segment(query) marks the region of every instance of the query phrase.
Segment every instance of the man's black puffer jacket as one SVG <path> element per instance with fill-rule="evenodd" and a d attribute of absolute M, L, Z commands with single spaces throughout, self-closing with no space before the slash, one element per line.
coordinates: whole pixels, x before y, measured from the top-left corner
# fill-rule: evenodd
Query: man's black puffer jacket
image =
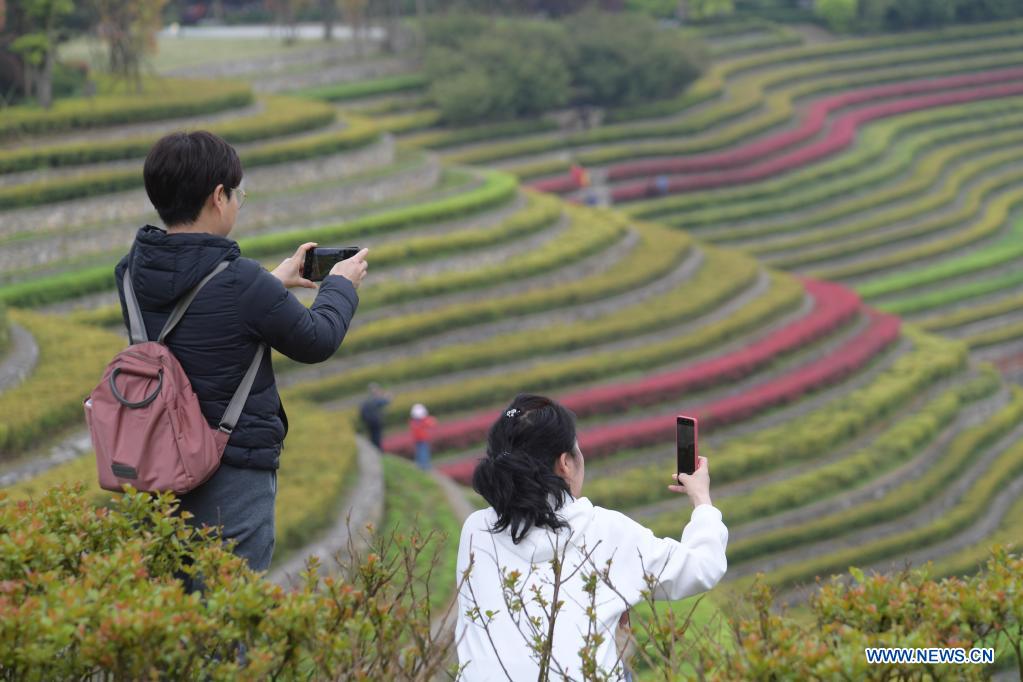
<path fill-rule="evenodd" d="M 312 308 L 307 308 L 284 288 L 283 284 L 254 260 L 242 258 L 235 241 L 211 234 L 183 233 L 171 234 L 149 225 L 140 229 L 130 253 L 114 268 L 123 312 L 127 321 L 122 283 L 125 269 L 130 267 L 133 286 L 150 340 L 156 340 L 176 302 L 223 260 L 231 261 L 228 268 L 207 282 L 186 313 L 166 341 L 187 374 L 200 401 L 202 412 L 211 426 L 216 427 L 261 342 L 300 362 L 313 363 L 329 359 L 340 346 L 359 302 L 353 283 L 341 276 L 331 275 L 322 282 Z M 252 390 L 225 451 L 223 462 L 234 467 L 276 470 L 287 427 L 268 351 L 264 356 Z"/>

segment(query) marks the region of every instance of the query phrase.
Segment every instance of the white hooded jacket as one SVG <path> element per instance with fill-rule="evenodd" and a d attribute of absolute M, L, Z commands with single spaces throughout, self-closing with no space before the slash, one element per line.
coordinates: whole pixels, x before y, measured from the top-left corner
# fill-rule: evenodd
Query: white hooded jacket
<path fill-rule="evenodd" d="M 558 599 L 564 603 L 555 619 L 551 679 L 582 680 L 579 652 L 591 627 L 587 612 L 591 600 L 584 590 L 584 575 L 609 568 L 608 582 L 598 581 L 595 603 L 596 631 L 605 638 L 597 650 L 596 661 L 603 670 L 622 675 L 614 635 L 619 618 L 629 607 L 642 601 L 642 591 L 646 589 L 645 575 L 658 576 L 655 598 L 674 601 L 711 589 L 727 571 L 725 552 L 728 535 L 719 510 L 709 504 L 696 507 L 679 540 L 655 537 L 651 531 L 620 512 L 597 507 L 584 497 L 569 500 L 558 513 L 570 526 L 555 533 L 546 528 L 532 528 L 519 544 L 513 544 L 510 532 L 490 533 L 498 517 L 492 508 L 475 512 L 466 520 L 461 533 L 457 564 L 458 581 L 473 561 L 469 576 L 460 589 L 456 633 L 459 662 L 464 667 L 461 679 L 467 682 L 494 680 L 536 680 L 539 673 L 538 661 L 528 644 L 535 632 L 526 619 L 538 616 L 543 623 L 539 629 L 545 636 L 550 623 L 533 597 L 536 586 L 547 601 L 552 602 L 554 577 L 552 561 L 556 553 L 564 558 Z M 521 594 L 525 613 L 514 614 L 502 584 L 515 570 L 521 575 L 516 590 Z"/>

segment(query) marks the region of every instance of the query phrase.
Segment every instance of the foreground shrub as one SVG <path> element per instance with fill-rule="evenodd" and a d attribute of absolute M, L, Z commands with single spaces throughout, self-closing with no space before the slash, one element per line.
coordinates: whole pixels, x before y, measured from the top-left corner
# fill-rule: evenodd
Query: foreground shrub
<path fill-rule="evenodd" d="M 700 646 L 700 664 L 708 679 L 723 680 L 778 679 L 795 680 L 828 679 L 866 680 L 991 679 L 991 668 L 978 665 L 868 664 L 864 650 L 869 647 L 954 648 L 970 649 L 992 647 L 1007 655 L 1001 663 L 1015 663 L 1023 673 L 1023 558 L 995 547 L 983 571 L 970 578 L 953 577 L 938 581 L 931 579 L 927 568 L 867 576 L 856 568 L 849 569 L 851 576 L 836 576 L 825 582 L 810 602 L 810 619 L 775 612 L 772 592 L 759 581 L 743 593 L 745 614 L 729 616 L 733 640 L 729 643 L 715 642 Z"/>
<path fill-rule="evenodd" d="M 120 679 L 430 680 L 452 673 L 450 640 L 431 631 L 429 584 L 422 581 L 422 555 L 434 536 L 415 533 L 377 537 L 367 552 L 339 562 L 340 574 L 320 580 L 313 564 L 291 592 L 265 581 L 222 547 L 209 531 L 195 532 L 175 512 L 174 498 L 131 492 L 114 499 L 109 508 L 94 508 L 79 489 L 60 487 L 31 502 L 0 499 L 0 678 L 22 680 Z M 977 576 L 934 581 L 925 570 L 866 576 L 856 569 L 826 582 L 810 603 L 810 618 L 775 612 L 773 594 L 760 582 L 738 593 L 743 606 L 728 610 L 729 629 L 697 626 L 692 611 L 676 614 L 653 603 L 654 576 L 633 618 L 634 661 L 661 679 L 821 679 L 912 680 L 936 678 L 984 679 L 992 670 L 978 666 L 867 665 L 864 647 L 994 647 L 1023 669 L 1023 559 L 998 548 Z M 582 575 L 590 601 L 608 593 L 608 566 L 591 566 Z M 512 603 L 537 611 L 529 595 L 516 591 L 521 577 L 509 575 L 508 592 Z M 185 594 L 176 575 L 201 575 L 205 594 Z M 579 653 L 587 661 L 600 641 L 589 636 Z M 541 609 L 555 619 L 559 607 L 540 602 Z M 533 641 L 537 654 L 550 645 L 543 636 Z M 590 666 L 585 680 L 605 679 Z"/>
<path fill-rule="evenodd" d="M 365 555 L 340 563 L 341 575 L 318 580 L 317 566 L 311 566 L 300 586 L 290 592 L 264 580 L 218 544 L 208 531 L 192 531 L 174 511 L 177 503 L 168 495 L 157 497 L 132 492 L 113 500 L 111 508 L 94 508 L 79 489 L 60 487 L 33 502 L 11 502 L 0 497 L 0 678 L 22 680 L 113 679 L 273 679 L 280 680 L 335 679 L 428 680 L 444 671 L 448 647 L 432 637 L 428 588 L 406 567 L 415 566 L 430 537 L 396 535 L 377 539 Z M 176 575 L 201 574 L 206 594 L 186 594 Z"/>

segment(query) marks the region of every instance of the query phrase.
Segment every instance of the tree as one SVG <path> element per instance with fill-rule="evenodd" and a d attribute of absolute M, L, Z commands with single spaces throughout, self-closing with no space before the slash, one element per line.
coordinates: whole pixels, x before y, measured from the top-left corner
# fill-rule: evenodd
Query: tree
<path fill-rule="evenodd" d="M 11 44 L 11 49 L 22 57 L 24 65 L 26 94 L 30 96 L 35 95 L 42 107 L 49 108 L 53 103 L 52 84 L 57 46 L 67 37 L 63 30 L 65 21 L 74 11 L 73 0 L 16 0 L 13 7 L 20 11 L 24 24 L 24 29 Z M 6 6 L 4 12 L 6 24 Z"/>
<path fill-rule="evenodd" d="M 686 0 L 684 10 L 686 19 L 699 21 L 733 15 L 735 11 L 733 0 Z"/>
<path fill-rule="evenodd" d="M 146 54 L 154 52 L 157 48 L 156 35 L 161 25 L 161 13 L 168 0 L 92 0 L 99 20 L 98 31 L 108 45 L 110 73 L 133 84 L 136 90 L 141 91 L 142 85 L 141 75 L 142 63 Z"/>
<path fill-rule="evenodd" d="M 283 39 L 286 44 L 293 44 L 297 39 L 297 25 L 299 12 L 307 7 L 311 0 L 267 0 L 267 6 L 274 16 L 276 23 L 284 29 L 284 37 Z"/>
<path fill-rule="evenodd" d="M 857 0 L 817 0 L 814 11 L 816 15 L 823 19 L 831 30 L 840 33 L 849 32 L 854 26 L 857 16 Z"/>
<path fill-rule="evenodd" d="M 356 51 L 359 56 L 362 56 L 364 49 L 364 33 L 366 18 L 367 0 L 341 0 L 341 9 L 345 23 L 351 28 L 356 47 Z"/>
<path fill-rule="evenodd" d="M 320 8 L 323 19 L 324 29 L 323 40 L 332 42 L 337 10 L 336 0 L 320 0 Z"/>

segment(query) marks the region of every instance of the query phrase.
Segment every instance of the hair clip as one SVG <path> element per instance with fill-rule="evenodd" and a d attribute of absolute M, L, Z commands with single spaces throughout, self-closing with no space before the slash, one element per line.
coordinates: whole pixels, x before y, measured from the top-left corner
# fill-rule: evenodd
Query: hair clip
<path fill-rule="evenodd" d="M 520 412 L 517 408 L 513 408 L 506 411 L 505 415 L 509 418 L 513 418 L 517 416 Z"/>

